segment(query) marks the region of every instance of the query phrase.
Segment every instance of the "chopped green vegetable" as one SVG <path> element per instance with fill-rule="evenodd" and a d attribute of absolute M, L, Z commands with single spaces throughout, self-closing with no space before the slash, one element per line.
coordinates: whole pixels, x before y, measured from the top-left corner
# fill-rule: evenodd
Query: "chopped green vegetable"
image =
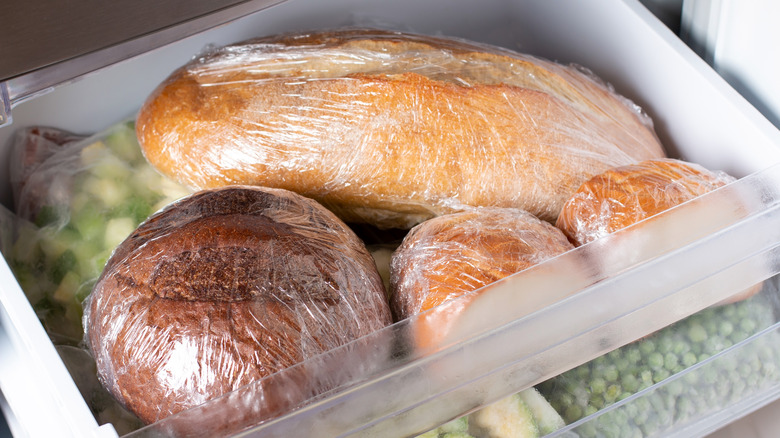
<path fill-rule="evenodd" d="M 81 324 L 82 304 L 113 251 L 139 224 L 160 208 L 188 194 L 188 190 L 158 173 L 144 160 L 131 123 L 123 123 L 107 131 L 104 137 L 70 145 L 76 160 L 62 160 L 50 166 L 39 166 L 40 171 L 51 172 L 42 177 L 43 181 L 67 181 L 68 187 L 50 187 L 51 196 L 40 196 L 35 223 L 22 221 L 15 243 L 6 257 L 24 291 L 52 337 L 60 343 L 67 342 L 78 344 L 83 332 Z"/>
<path fill-rule="evenodd" d="M 126 163 L 136 165 L 143 162 L 144 158 L 140 148 L 138 146 L 136 135 L 134 129 L 134 124 L 128 123 L 126 126 L 127 129 L 118 129 L 108 134 L 104 140 L 105 144 L 109 147 L 114 154 Z"/>
<path fill-rule="evenodd" d="M 548 434 L 565 426 L 565 421 L 561 416 L 538 391 L 536 388 L 532 387 L 518 393 L 521 399 L 527 405 L 536 421 L 540 432 L 542 436 Z"/>
<path fill-rule="evenodd" d="M 474 438 L 468 431 L 469 425 L 468 420 L 468 416 L 463 416 L 442 425 L 437 428 L 420 435 L 416 438 Z"/>
<path fill-rule="evenodd" d="M 128 236 L 135 230 L 139 222 L 135 218 L 129 217 L 116 217 L 118 218 L 113 218 L 108 221 L 105 227 L 104 242 L 106 248 L 113 248 L 119 245 Z"/>
<path fill-rule="evenodd" d="M 62 220 L 63 214 L 62 208 L 59 208 L 59 206 L 45 205 L 40 208 L 35 218 L 35 225 L 39 227 L 43 227 L 54 224 L 58 223 Z"/>

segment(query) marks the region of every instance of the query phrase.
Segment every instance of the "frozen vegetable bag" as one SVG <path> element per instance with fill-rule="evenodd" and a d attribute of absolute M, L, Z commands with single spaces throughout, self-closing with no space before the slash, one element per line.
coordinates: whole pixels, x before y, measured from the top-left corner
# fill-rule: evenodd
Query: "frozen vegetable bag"
<path fill-rule="evenodd" d="M 77 345 L 82 339 L 82 301 L 88 294 L 114 248 L 154 211 L 188 193 L 186 189 L 156 172 L 144 159 L 136 139 L 133 122 L 122 122 L 88 138 L 56 129 L 36 127 L 20 130 L 14 139 L 10 168 L 17 224 L 15 240 L 6 253 L 6 257 L 21 286 L 55 344 Z"/>

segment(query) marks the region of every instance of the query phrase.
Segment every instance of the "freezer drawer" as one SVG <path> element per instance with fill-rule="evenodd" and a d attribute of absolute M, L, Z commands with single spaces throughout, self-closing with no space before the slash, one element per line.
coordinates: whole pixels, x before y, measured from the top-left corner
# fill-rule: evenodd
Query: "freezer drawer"
<path fill-rule="evenodd" d="M 548 2 L 539 0 L 474 2 L 462 1 L 397 2 L 289 0 L 259 12 L 128 59 L 13 105 L 13 123 L 0 127 L 0 145 L 8 145 L 15 131 L 28 126 L 52 126 L 83 134 L 99 132 L 134 115 L 149 92 L 173 70 L 207 47 L 274 33 L 354 25 L 370 25 L 462 37 L 585 66 L 643 108 L 654 119 L 658 135 L 671 155 L 739 176 L 740 181 L 670 211 L 652 221 L 556 258 L 497 284 L 481 297 L 481 309 L 446 348 L 430 353 L 391 348 L 391 357 L 378 356 L 376 345 L 397 345 L 419 322 L 414 317 L 305 363 L 306 368 L 327 369 L 361 355 L 378 358 L 365 368 L 328 377 L 328 393 L 297 402 L 299 409 L 255 427 L 253 413 L 261 407 L 254 384 L 213 402 L 136 431 L 132 435 L 149 437 L 189 428 L 207 436 L 227 418 L 237 419 L 232 433 L 245 429 L 263 436 L 320 435 L 404 436 L 417 434 L 499 399 L 544 381 L 708 307 L 738 291 L 764 281 L 771 285 L 778 271 L 777 195 L 780 187 L 780 133 L 636 0 L 585 3 L 574 1 Z M 16 424 L 36 435 L 117 436 L 112 424 L 98 425 L 7 265 L 2 263 L 0 306 L 0 387 Z M 665 390 L 656 386 L 630 400 L 571 425 L 559 434 L 595 426 L 612 412 L 631 409 L 631 402 Z M 778 331 L 774 321 L 758 335 L 685 373 L 691 374 L 740 351 Z M 778 397 L 777 381 L 741 401 L 746 412 Z M 695 418 L 694 430 L 701 433 L 729 419 L 717 409 Z M 571 269 L 573 261 L 583 257 L 601 261 L 599 272 Z M 513 292 L 527 287 L 548 291 L 542 298 L 518 300 Z M 292 370 L 269 377 L 265 384 L 283 389 Z M 0 170 L 4 204 L 10 205 L 8 168 Z M 37 421 L 44 410 L 49 422 Z"/>

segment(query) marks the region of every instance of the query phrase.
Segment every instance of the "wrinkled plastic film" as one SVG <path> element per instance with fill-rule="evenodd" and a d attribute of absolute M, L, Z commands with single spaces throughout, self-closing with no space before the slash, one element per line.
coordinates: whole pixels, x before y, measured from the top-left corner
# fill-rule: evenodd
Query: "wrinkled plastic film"
<path fill-rule="evenodd" d="M 38 203 L 31 199 L 34 195 L 28 193 L 22 196 L 25 184 L 38 167 L 67 145 L 83 140 L 84 136 L 53 128 L 37 126 L 20 130 L 15 134 L 9 162 L 14 164 L 9 167 L 9 177 L 11 185 L 13 198 L 15 203 L 14 210 L 18 212 L 21 216 L 29 219 L 31 215 L 30 209 L 32 204 Z"/>
<path fill-rule="evenodd" d="M 582 245 L 643 220 L 675 206 L 733 182 L 735 178 L 723 172 L 706 169 L 698 164 L 672 159 L 656 159 L 610 169 L 584 182 L 566 203 L 556 223 L 576 245 Z"/>
<path fill-rule="evenodd" d="M 83 336 L 81 302 L 86 297 L 114 248 L 150 214 L 190 191 L 154 170 L 143 157 L 131 122 L 122 122 L 92 136 L 85 137 L 53 128 L 33 127 L 18 131 L 13 144 L 11 174 L 17 220 L 14 240 L 6 258 L 28 299 L 38 314 L 49 335 L 56 344 L 78 345 Z"/>
<path fill-rule="evenodd" d="M 381 279 L 371 257 L 359 239 L 331 213 L 313 201 L 287 191 L 242 187 L 232 187 L 195 194 L 176 202 L 146 221 L 116 250 L 88 300 L 84 320 L 87 341 L 96 360 L 101 381 L 122 402 L 148 424 L 230 392 L 391 324 L 390 313 Z M 286 408 L 284 391 L 263 396 L 281 398 L 277 403 Z M 275 413 L 276 405 L 271 401 L 265 409 Z M 306 380 L 305 372 L 296 378 Z"/>
<path fill-rule="evenodd" d="M 555 219 L 565 199 L 587 178 L 610 167 L 665 155 L 647 116 L 583 71 L 508 51 L 458 40 L 360 30 L 266 38 L 213 50 L 175 72 L 149 98 L 139 114 L 138 133 L 147 158 L 164 173 L 192 187 L 204 188 L 236 183 L 286 188 L 316 199 L 349 222 L 366 222 L 387 228 L 408 228 L 426 219 L 470 206 L 519 207 L 550 221 Z"/>
<path fill-rule="evenodd" d="M 391 262 L 391 305 L 397 320 L 404 319 L 481 288 L 569 250 L 574 248 L 560 230 L 522 210 L 497 208 L 476 208 L 431 219 L 413 228 L 393 255 Z M 458 310 L 450 309 L 445 318 L 432 313 L 427 329 L 421 323 L 416 342 L 422 345 L 436 345 L 439 339 L 446 336 L 447 327 L 457 323 Z M 470 299 L 461 301 L 461 311 L 470 305 Z M 473 300 L 477 294 L 471 294 Z"/>

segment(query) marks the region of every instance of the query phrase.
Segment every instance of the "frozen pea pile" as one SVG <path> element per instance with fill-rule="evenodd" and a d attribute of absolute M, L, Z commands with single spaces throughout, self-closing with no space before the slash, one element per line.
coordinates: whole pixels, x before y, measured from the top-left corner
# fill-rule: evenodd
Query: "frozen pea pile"
<path fill-rule="evenodd" d="M 776 331 L 742 345 L 736 345 L 776 322 L 775 309 L 764 294 L 737 303 L 709 308 L 657 332 L 651 336 L 613 351 L 545 382 L 537 387 L 569 424 L 604 410 L 595 420 L 586 422 L 576 429 L 578 435 L 584 437 L 641 437 L 652 436 L 740 400 L 767 387 L 780 383 L 780 340 Z M 605 410 L 621 401 L 625 402 L 611 410 Z M 723 352 L 731 346 L 736 346 L 733 352 Z M 707 360 L 723 351 L 722 356 Z"/>

